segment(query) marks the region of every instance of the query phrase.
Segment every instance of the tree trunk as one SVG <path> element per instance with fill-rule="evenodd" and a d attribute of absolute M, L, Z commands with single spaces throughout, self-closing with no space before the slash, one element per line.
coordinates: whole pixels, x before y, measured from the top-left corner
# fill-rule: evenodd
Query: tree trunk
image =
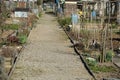
<path fill-rule="evenodd" d="M 101 19 L 101 25 L 103 28 L 103 30 L 102 33 L 103 31 L 102 36 L 102 51 L 101 62 L 103 63 L 105 61 L 105 57 L 106 47 L 106 30 L 107 30 L 106 26 L 104 22 L 104 1 L 105 0 L 101 1 L 101 5 L 102 9 L 101 7 L 102 12 Z"/>

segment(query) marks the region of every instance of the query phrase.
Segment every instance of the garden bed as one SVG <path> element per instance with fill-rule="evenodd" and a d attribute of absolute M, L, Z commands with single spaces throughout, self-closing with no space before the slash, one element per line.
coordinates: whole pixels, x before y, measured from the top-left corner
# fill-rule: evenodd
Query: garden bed
<path fill-rule="evenodd" d="M 97 63 L 96 61 L 95 65 L 96 64 L 95 66 L 93 61 L 92 63 L 93 65 L 90 64 L 89 66 L 89 64 L 86 60 L 87 57 L 85 56 L 92 57 L 92 54 L 86 53 L 88 54 L 82 53 L 85 51 L 81 50 L 80 46 L 81 47 L 80 45 L 77 45 L 77 47 L 75 46 L 77 49 L 79 53 L 82 57 L 84 61 L 91 73 L 92 73 L 93 77 L 95 77 L 96 80 L 109 79 L 107 78 L 112 79 L 112 78 L 115 79 L 120 79 L 120 69 L 115 65 L 111 62 L 103 63 Z M 72 38 L 73 35 L 68 34 L 70 37 L 71 35 L 71 39 Z M 100 52 L 94 51 L 92 52 L 96 52 L 97 54 Z M 94 54 L 93 57 L 95 58 Z M 72 40 L 75 41 L 72 39 L 70 40 Z"/>
<path fill-rule="evenodd" d="M 38 18 L 36 17 L 31 13 L 28 18 L 11 18 L 10 20 L 10 18 L 6 21 L 5 22 L 3 26 L 1 28 L 1 33 L 0 31 L 1 36 L 0 39 L 1 37 L 0 42 L 0 57 L 1 55 L 0 59 L 1 57 L 0 61 L 3 61 L 3 63 L 1 63 L 0 70 L 1 70 L 1 74 L 0 75 L 3 75 L 4 73 L 4 76 L 1 76 L 0 79 L 9 77 L 9 76 L 11 73 L 13 67 L 14 69 L 14 65 L 18 56 L 19 56 L 24 44 L 27 42 L 27 38 L 31 30 L 34 26 L 34 25 Z"/>
<path fill-rule="evenodd" d="M 106 59 L 104 60 L 107 62 L 101 63 L 100 62 L 101 53 L 100 50 L 100 45 L 96 45 L 90 48 L 91 49 L 85 47 L 88 46 L 88 42 L 91 40 L 92 43 L 92 39 L 90 39 L 91 37 L 89 36 L 93 35 L 89 32 L 87 31 L 81 31 L 79 32 L 84 32 L 79 35 L 75 35 L 77 34 L 73 32 L 72 27 L 69 26 L 70 22 L 68 19 L 68 23 L 66 19 L 65 20 L 63 19 L 62 21 L 58 20 L 59 24 L 60 23 L 64 30 L 66 32 L 70 39 L 73 44 L 73 46 L 80 56 L 86 67 L 92 76 L 97 80 L 107 80 L 114 79 L 112 80 L 116 79 L 120 79 L 120 68 L 119 68 L 111 62 L 112 60 L 113 52 L 112 52 L 108 50 L 106 51 L 108 51 L 106 55 L 107 55 Z M 116 41 L 113 41 L 113 43 L 115 46 L 115 47 L 113 46 L 113 48 L 117 47 L 118 49 L 120 41 L 117 41 L 117 45 L 115 45 Z M 120 38 L 119 33 L 117 32 L 118 34 L 112 34 L 114 35 L 113 38 L 114 40 L 115 37 Z M 107 45 L 108 46 L 110 45 L 110 41 L 109 41 Z M 86 38 L 86 42 L 83 43 L 82 41 L 85 41 Z M 99 38 L 100 38 L 100 36 L 96 37 Z M 97 49 L 95 48 L 93 47 L 97 47 Z M 86 28 L 85 30 L 87 30 Z"/>

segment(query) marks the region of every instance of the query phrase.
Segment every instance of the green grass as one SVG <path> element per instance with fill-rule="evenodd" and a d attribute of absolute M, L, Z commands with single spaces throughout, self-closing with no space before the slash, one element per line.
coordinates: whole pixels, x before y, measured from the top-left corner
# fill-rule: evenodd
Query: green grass
<path fill-rule="evenodd" d="M 91 71 L 95 72 L 93 73 L 104 72 L 111 72 L 116 71 L 116 68 L 114 66 L 107 64 L 109 65 L 105 64 L 107 65 L 99 65 L 97 61 L 95 60 L 96 61 L 90 60 L 85 59 L 86 62 Z"/>
<path fill-rule="evenodd" d="M 7 24 L 2 27 L 1 28 L 5 30 L 11 30 L 9 29 L 14 30 L 18 30 L 19 26 L 18 24 Z"/>
<path fill-rule="evenodd" d="M 114 67 L 110 66 L 100 66 L 96 65 L 98 66 L 89 66 L 92 71 L 96 73 L 99 72 L 112 72 L 116 70 Z"/>

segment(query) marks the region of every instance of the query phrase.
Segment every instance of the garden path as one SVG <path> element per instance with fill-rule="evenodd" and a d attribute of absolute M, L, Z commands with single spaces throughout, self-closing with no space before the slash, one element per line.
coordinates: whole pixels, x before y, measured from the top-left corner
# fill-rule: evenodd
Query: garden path
<path fill-rule="evenodd" d="M 91 76 L 86 69 L 79 56 L 75 53 L 73 48 L 69 47 L 72 45 L 64 32 L 59 26 L 57 22 L 56 17 L 50 14 L 44 14 L 37 23 L 35 28 L 32 29 L 28 38 L 27 45 L 26 45 L 24 50 L 22 51 L 18 61 L 15 69 L 12 75 L 10 80 L 91 80 L 92 77 Z"/>

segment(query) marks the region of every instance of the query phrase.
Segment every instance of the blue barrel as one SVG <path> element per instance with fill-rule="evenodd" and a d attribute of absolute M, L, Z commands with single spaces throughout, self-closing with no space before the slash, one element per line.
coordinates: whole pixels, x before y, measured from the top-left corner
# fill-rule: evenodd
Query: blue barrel
<path fill-rule="evenodd" d="M 72 22 L 73 24 L 77 24 L 78 22 L 78 15 L 76 14 L 72 14 Z"/>
<path fill-rule="evenodd" d="M 93 10 L 92 13 L 92 18 L 95 19 L 96 19 L 96 11 Z"/>

